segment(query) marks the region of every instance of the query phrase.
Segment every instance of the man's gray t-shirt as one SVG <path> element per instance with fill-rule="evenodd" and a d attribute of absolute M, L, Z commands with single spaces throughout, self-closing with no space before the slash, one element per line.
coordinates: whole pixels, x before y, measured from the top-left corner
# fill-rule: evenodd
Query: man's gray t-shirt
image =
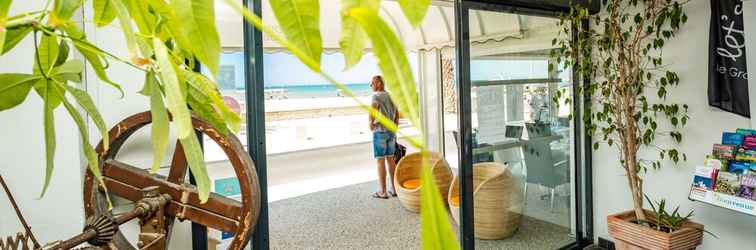
<path fill-rule="evenodd" d="M 379 112 L 390 120 L 394 119 L 397 113 L 397 110 L 388 93 L 384 91 L 374 92 L 372 96 L 372 102 L 375 106 L 377 104 Z M 385 132 L 390 131 L 380 124 L 380 122 L 376 119 L 374 120 L 375 128 L 372 132 Z"/>

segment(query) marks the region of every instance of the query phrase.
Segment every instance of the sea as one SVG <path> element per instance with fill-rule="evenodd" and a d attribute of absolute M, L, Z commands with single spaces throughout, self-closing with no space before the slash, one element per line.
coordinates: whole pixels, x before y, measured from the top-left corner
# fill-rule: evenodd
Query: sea
<path fill-rule="evenodd" d="M 337 97 L 344 96 L 340 92 L 334 85 L 326 83 L 321 84 L 277 84 L 273 86 L 264 86 L 266 99 L 307 99 L 314 98 Z M 357 96 L 369 96 L 371 93 L 371 89 L 368 83 L 351 83 L 349 84 L 344 84 Z"/>

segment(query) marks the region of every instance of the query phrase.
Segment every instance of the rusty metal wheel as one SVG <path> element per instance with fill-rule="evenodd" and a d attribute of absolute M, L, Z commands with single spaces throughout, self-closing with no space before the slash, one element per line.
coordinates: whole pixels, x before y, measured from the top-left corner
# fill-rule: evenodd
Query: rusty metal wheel
<path fill-rule="evenodd" d="M 96 150 L 100 158 L 100 167 L 110 196 L 121 197 L 134 203 L 142 198 L 141 189 L 150 186 L 158 186 L 161 193 L 172 195 L 172 200 L 166 209 L 166 244 L 168 242 L 175 219 L 192 221 L 221 231 L 234 233 L 234 237 L 228 249 L 241 249 L 246 245 L 248 236 L 252 231 L 257 220 L 260 208 L 260 187 L 253 162 L 236 136 L 232 134 L 224 136 L 207 122 L 193 115 L 192 122 L 195 130 L 212 139 L 225 153 L 233 168 L 240 187 L 241 201 L 228 198 L 212 192 L 208 201 L 204 204 L 200 203 L 196 187 L 186 182 L 187 170 L 187 162 L 181 145 L 177 142 L 171 163 L 168 176 L 151 174 L 146 170 L 115 159 L 124 144 L 136 131 L 151 123 L 151 113 L 147 111 L 131 116 L 123 120 L 109 131 L 110 147 L 106 152 L 101 141 Z M 84 197 L 85 213 L 88 218 L 109 213 L 105 195 L 91 172 L 86 170 L 84 185 Z M 113 249 L 136 249 L 119 231 L 108 246 Z"/>

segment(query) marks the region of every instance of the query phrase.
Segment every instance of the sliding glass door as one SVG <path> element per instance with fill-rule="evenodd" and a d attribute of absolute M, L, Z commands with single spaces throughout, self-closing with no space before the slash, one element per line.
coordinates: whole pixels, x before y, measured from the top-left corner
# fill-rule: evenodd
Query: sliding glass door
<path fill-rule="evenodd" d="M 554 63 L 549 57 L 552 39 L 558 35 L 556 12 L 542 12 L 509 6 L 518 1 L 501 1 L 495 4 L 483 4 L 457 0 L 454 6 L 454 15 L 443 16 L 451 21 L 446 28 L 456 45 L 442 48 L 437 56 L 423 58 L 418 61 L 435 60 L 437 67 L 435 92 L 443 99 L 440 107 L 426 108 L 427 116 L 438 116 L 435 122 L 444 138 L 436 138 L 438 149 L 457 171 L 458 190 L 446 198 L 452 209 L 460 208 L 452 223 L 457 226 L 464 249 L 554 249 L 570 246 L 590 237 L 589 202 L 590 176 L 583 159 L 590 159 L 589 152 L 585 152 L 579 122 L 570 115 L 572 104 L 565 99 L 577 100 L 573 88 L 580 83 L 571 77 L 572 69 L 557 64 L 553 69 L 548 66 Z M 319 133 L 313 129 L 316 117 L 302 117 L 295 122 L 282 122 L 283 112 L 274 117 L 270 111 L 286 111 L 288 115 L 303 115 L 291 110 L 273 110 L 284 106 L 273 103 L 296 102 L 296 96 L 313 86 L 275 86 L 273 79 L 292 71 L 293 67 L 285 67 L 275 57 L 284 58 L 291 55 L 274 55 L 260 32 L 244 23 L 242 53 L 244 89 L 237 98 L 247 123 L 244 133 L 250 153 L 255 161 L 262 191 L 262 210 L 251 243 L 253 249 L 270 249 L 271 240 L 281 242 L 281 235 L 300 237 L 289 230 L 279 230 L 284 223 L 281 216 L 291 216 L 290 225 L 293 229 L 301 219 L 293 213 L 282 212 L 284 207 L 299 213 L 308 220 L 322 218 L 313 214 L 313 207 L 297 207 L 282 203 L 272 206 L 271 220 L 268 219 L 268 193 L 272 200 L 283 199 L 282 187 L 279 176 L 293 178 L 302 171 L 282 171 L 282 154 L 295 140 L 310 143 L 319 142 Z M 308 230 L 326 232 L 329 236 L 315 237 L 323 242 L 347 238 L 359 238 L 351 234 L 359 231 L 328 230 L 322 227 Z M 363 135 L 361 122 L 341 122 L 336 132 L 357 137 Z M 392 204 L 397 212 L 388 214 L 393 218 L 408 217 L 410 232 L 417 233 L 416 216 L 401 209 L 398 204 Z M 244 0 L 252 10 L 267 21 L 271 14 L 262 0 Z M 402 232 L 396 223 L 388 226 L 373 224 L 367 230 L 378 229 L 393 233 Z M 367 203 L 353 202 L 366 197 L 361 189 L 350 202 L 336 203 L 341 207 Z M 451 9 L 452 5 L 443 1 L 434 1 L 434 7 L 443 10 Z M 337 101 L 340 97 L 337 92 L 327 90 L 328 97 Z M 323 225 L 336 225 L 334 217 L 322 220 Z M 324 96 L 307 96 L 309 105 Z M 419 236 L 403 243 L 418 246 Z M 326 193 L 343 201 L 345 197 L 330 191 Z M 437 103 L 433 98 L 423 99 L 424 104 Z M 368 215 L 357 219 L 344 221 L 363 222 Z M 354 217 L 360 213 L 336 212 Z M 275 67 L 286 69 L 280 72 L 269 71 Z M 234 79 L 230 73 L 223 75 L 224 79 Z M 324 155 L 348 156 L 353 154 L 333 154 Z M 303 237 L 318 234 L 304 232 Z M 308 198 L 314 204 L 320 199 Z M 430 36 L 422 35 L 423 41 Z"/>
<path fill-rule="evenodd" d="M 554 14 L 523 11 L 499 10 L 505 6 L 461 3 L 458 13 L 458 67 L 459 118 L 461 142 L 460 155 L 462 238 L 465 249 L 556 249 L 575 243 L 581 236 L 577 221 L 577 168 L 579 160 L 576 151 L 576 124 L 571 115 L 573 84 L 571 69 L 551 59 L 548 53 L 554 48 L 551 41 L 559 35 L 558 20 Z"/>

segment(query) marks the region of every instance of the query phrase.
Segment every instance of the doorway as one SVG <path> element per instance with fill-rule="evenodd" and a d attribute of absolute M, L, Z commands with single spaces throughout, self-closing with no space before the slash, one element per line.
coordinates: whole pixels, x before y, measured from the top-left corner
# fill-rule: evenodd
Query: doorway
<path fill-rule="evenodd" d="M 569 117 L 570 106 L 551 106 L 550 101 L 555 91 L 572 91 L 574 83 L 569 67 L 549 71 L 548 52 L 553 34 L 547 28 L 555 28 L 556 12 L 500 11 L 505 5 L 479 5 L 463 2 L 434 1 L 431 7 L 439 17 L 448 19 L 446 25 L 430 24 L 446 29 L 450 39 L 425 48 L 417 55 L 418 69 L 416 73 L 425 118 L 431 117 L 424 125 L 430 139 L 428 144 L 444 154 L 460 180 L 459 189 L 461 196 L 459 221 L 451 223 L 459 225 L 460 239 L 465 249 L 482 248 L 560 248 L 585 238 L 579 201 L 583 201 L 580 193 L 585 177 L 580 174 L 581 143 L 578 123 Z M 314 204 L 344 194 L 328 191 L 345 187 L 330 181 L 320 182 L 337 187 L 323 190 L 301 188 L 304 195 L 278 195 L 282 179 L 305 180 L 308 175 L 305 170 L 320 170 L 311 158 L 352 155 L 339 145 L 327 148 L 329 152 L 319 153 L 317 148 L 288 151 L 319 140 L 316 135 L 329 133 L 311 130 L 316 121 L 291 121 L 280 117 L 300 117 L 295 120 L 319 118 L 287 110 L 275 110 L 287 105 L 274 105 L 276 100 L 293 100 L 294 86 L 273 85 L 267 75 L 290 73 L 296 71 L 272 72 L 267 68 L 279 65 L 269 56 L 278 52 L 256 31 L 246 27 L 245 45 L 248 73 L 246 98 L 256 105 L 250 111 L 249 125 L 251 153 L 256 155 L 266 201 L 272 202 L 264 210 L 253 241 L 255 249 L 268 249 L 278 237 L 273 227 L 282 220 L 272 213 L 284 207 L 293 207 L 296 214 L 285 215 L 313 217 L 312 206 L 297 207 L 293 202 L 276 207 L 275 202 L 285 202 L 291 198 L 306 197 Z M 508 207 L 499 211 L 513 211 L 516 229 L 503 240 L 476 240 L 473 222 L 474 195 L 472 187 L 476 163 L 495 163 L 509 174 L 512 187 L 498 198 L 508 197 L 515 208 Z M 347 237 L 368 240 L 339 230 L 334 230 L 324 237 L 310 241 L 338 241 Z M 344 120 L 337 123 L 345 126 L 336 132 L 359 135 L 361 125 Z M 263 1 L 250 1 L 264 20 L 271 20 L 272 14 Z M 297 169 L 283 171 L 292 160 L 291 152 L 303 154 L 298 161 L 306 163 Z M 425 33 L 413 38 L 413 33 L 398 27 L 408 39 L 433 39 Z M 276 136 L 289 139 L 293 142 L 273 145 L 271 139 Z M 317 221 L 339 226 L 340 218 L 332 217 Z M 351 114 L 333 113 L 323 121 Z M 411 246 L 420 246 L 418 238 L 409 240 Z M 350 223 L 365 223 L 364 218 L 356 217 Z M 395 227 L 386 226 L 379 230 L 396 231 Z M 335 203 L 333 207 L 345 207 L 348 203 Z M 366 230 L 376 225 L 359 224 Z M 391 11 L 384 10 L 381 15 L 390 15 Z M 313 104 L 311 95 L 305 105 Z M 329 194 L 325 196 L 309 196 L 309 194 Z M 324 37 L 339 36 L 323 33 Z M 270 115 L 279 111 L 290 112 Z"/>
<path fill-rule="evenodd" d="M 460 160 L 461 192 L 462 244 L 465 249 L 480 248 L 512 248 L 510 240 L 517 237 L 528 238 L 531 248 L 554 249 L 577 244 L 585 239 L 585 228 L 582 216 L 584 212 L 582 188 L 590 177 L 584 174 L 582 143 L 579 120 L 574 118 L 572 100 L 581 100 L 574 94 L 575 82 L 570 67 L 550 58 L 550 51 L 557 48 L 551 42 L 555 37 L 569 35 L 560 32 L 556 12 L 494 4 L 467 2 L 463 1 L 458 8 L 458 30 L 459 35 L 457 55 L 457 112 L 449 115 L 457 117 L 459 129 L 452 134 L 444 134 L 454 138 Z M 485 193 L 488 179 L 499 182 L 497 188 Z M 505 35 L 496 37 L 486 36 L 487 31 Z M 492 23 L 510 25 L 485 25 Z M 498 199 L 492 204 L 489 199 Z"/>

